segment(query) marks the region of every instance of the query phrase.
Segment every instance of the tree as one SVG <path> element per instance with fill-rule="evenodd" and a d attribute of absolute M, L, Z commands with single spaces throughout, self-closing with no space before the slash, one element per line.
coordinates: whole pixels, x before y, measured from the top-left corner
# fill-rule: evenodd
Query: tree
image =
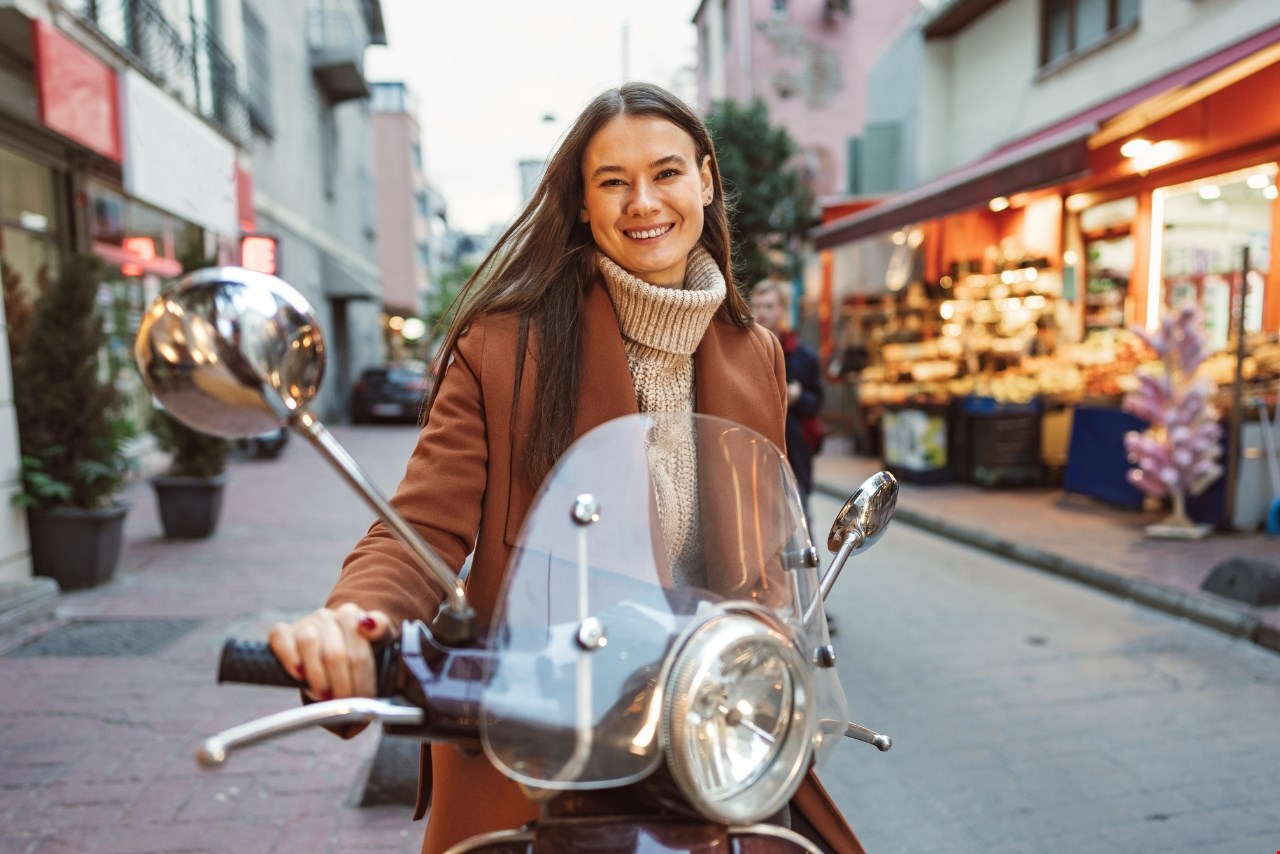
<path fill-rule="evenodd" d="M 733 274 L 740 287 L 747 289 L 772 274 L 789 278 L 798 273 L 800 262 L 794 246 L 815 223 L 813 194 L 795 161 L 797 146 L 784 128 L 770 126 L 765 103 L 757 99 L 748 107 L 729 101 L 716 102 L 705 120 L 715 142 L 718 161 L 726 189 L 733 253 Z"/>
<path fill-rule="evenodd" d="M 1131 431 L 1125 435 L 1125 447 L 1135 465 L 1127 474 L 1129 482 L 1150 496 L 1171 498 L 1173 512 L 1159 527 L 1148 533 L 1159 534 L 1169 529 L 1191 529 L 1196 527 L 1185 512 L 1186 497 L 1198 495 L 1222 474 L 1218 412 L 1212 401 L 1216 386 L 1207 378 L 1196 374 L 1206 357 L 1205 340 L 1198 311 L 1191 304 L 1163 318 L 1159 331 L 1150 335 L 1142 330 L 1135 330 L 1160 357 L 1162 369 L 1158 374 L 1138 373 L 1139 388 L 1125 397 L 1122 408 L 1151 424 L 1144 432 Z"/>

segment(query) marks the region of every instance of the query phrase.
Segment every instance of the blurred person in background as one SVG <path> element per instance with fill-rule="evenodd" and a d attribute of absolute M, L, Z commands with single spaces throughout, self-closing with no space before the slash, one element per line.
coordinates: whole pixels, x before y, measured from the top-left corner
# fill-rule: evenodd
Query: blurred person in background
<path fill-rule="evenodd" d="M 801 342 L 789 324 L 790 283 L 777 279 L 765 279 L 755 285 L 751 293 L 751 307 L 756 321 L 778 337 L 784 354 L 787 389 L 787 412 L 785 429 L 786 451 L 800 490 L 806 518 L 810 518 L 809 499 L 813 484 L 813 457 L 821 448 L 825 432 L 820 415 L 824 397 L 819 360 L 815 352 Z"/>

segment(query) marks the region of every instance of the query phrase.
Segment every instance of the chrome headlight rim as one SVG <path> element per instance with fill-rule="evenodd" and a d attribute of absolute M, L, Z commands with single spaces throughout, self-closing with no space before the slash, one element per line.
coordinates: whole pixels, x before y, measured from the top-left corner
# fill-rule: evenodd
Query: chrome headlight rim
<path fill-rule="evenodd" d="M 809 711 L 814 692 L 810 668 L 790 638 L 789 632 L 769 612 L 739 604 L 715 609 L 687 631 L 678 653 L 667 659 L 672 662 L 663 689 L 662 742 L 672 779 L 693 808 L 706 819 L 729 824 L 755 823 L 775 814 L 788 802 L 800 784 L 812 758 L 816 719 Z M 764 758 L 732 786 L 713 788 L 705 784 L 698 745 L 707 743 L 705 732 L 695 732 L 689 716 L 697 714 L 693 706 L 706 686 L 713 667 L 735 652 L 753 646 L 768 654 L 770 663 L 777 665 L 780 684 L 774 684 L 781 706 L 775 720 L 778 728 Z M 725 717 L 723 723 L 736 725 Z"/>

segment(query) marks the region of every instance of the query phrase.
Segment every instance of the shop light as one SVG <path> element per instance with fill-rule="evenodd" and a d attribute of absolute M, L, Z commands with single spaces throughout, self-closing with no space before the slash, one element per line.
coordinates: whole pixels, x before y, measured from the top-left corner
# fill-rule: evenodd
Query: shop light
<path fill-rule="evenodd" d="M 1275 185 L 1270 185 L 1265 187 L 1262 192 L 1264 197 L 1269 200 L 1275 200 L 1280 194 L 1280 192 Z"/>
<path fill-rule="evenodd" d="M 993 212 L 1000 212 L 1009 208 L 1010 207 L 1010 203 L 1007 197 L 1000 196 L 992 199 L 989 203 L 989 209 Z"/>
<path fill-rule="evenodd" d="M 31 231 L 44 232 L 48 230 L 49 222 L 48 217 L 42 214 L 30 211 L 24 210 L 20 212 L 19 220 L 22 227 Z"/>
<path fill-rule="evenodd" d="M 1153 146 L 1152 142 L 1144 138 L 1134 138 L 1124 143 L 1120 149 L 1120 153 L 1123 157 L 1130 158 L 1137 158 L 1149 153 Z"/>
<path fill-rule="evenodd" d="M 156 252 L 154 239 L 147 236 L 136 236 L 132 237 L 125 237 L 122 243 L 122 249 L 143 261 L 153 261 L 156 257 Z M 140 276 L 144 271 L 143 266 L 127 262 L 121 265 L 121 275 L 128 277 Z"/>
<path fill-rule="evenodd" d="M 944 289 L 950 289 L 954 283 L 954 281 L 951 276 L 943 276 L 939 281 L 939 285 Z"/>
<path fill-rule="evenodd" d="M 1026 281 L 1033 282 L 1037 280 L 1038 276 L 1038 270 L 1034 267 L 1028 267 L 1023 269 L 1023 271 Z"/>
<path fill-rule="evenodd" d="M 1042 295 L 1039 294 L 1027 296 L 1023 302 L 1024 307 L 1030 310 L 1043 310 L 1047 305 L 1047 299 Z"/>
<path fill-rule="evenodd" d="M 416 341 L 422 338 L 426 334 L 427 328 L 426 324 L 422 319 L 415 317 L 410 317 L 405 320 L 401 333 L 404 338 L 409 341 Z"/>
<path fill-rule="evenodd" d="M 395 331 L 400 331 L 403 327 L 405 322 L 405 318 L 398 316 L 391 316 L 388 321 L 388 326 Z"/>
<path fill-rule="evenodd" d="M 940 317 L 944 320 L 951 320 L 955 315 L 955 304 L 951 301 L 944 301 L 940 307 Z"/>
<path fill-rule="evenodd" d="M 1247 186 L 1253 189 L 1261 189 L 1265 188 L 1271 184 L 1271 179 L 1269 175 L 1264 173 L 1255 173 L 1248 176 L 1246 180 Z"/>
<path fill-rule="evenodd" d="M 264 235 L 242 235 L 241 240 L 241 265 L 248 269 L 272 275 L 279 275 L 279 246 L 276 237 Z"/>
<path fill-rule="evenodd" d="M 907 236 L 905 232 L 901 230 L 897 230 L 892 236 L 892 242 L 896 245 L 900 246 L 906 244 L 907 240 Z"/>
<path fill-rule="evenodd" d="M 1221 187 L 1215 184 L 1208 184 L 1199 188 L 1198 193 L 1199 197 L 1204 200 L 1213 200 L 1221 198 L 1222 194 Z"/>
<path fill-rule="evenodd" d="M 1065 250 L 1063 257 L 1064 265 L 1073 266 L 1077 264 L 1079 258 L 1078 253 L 1074 250 Z"/>

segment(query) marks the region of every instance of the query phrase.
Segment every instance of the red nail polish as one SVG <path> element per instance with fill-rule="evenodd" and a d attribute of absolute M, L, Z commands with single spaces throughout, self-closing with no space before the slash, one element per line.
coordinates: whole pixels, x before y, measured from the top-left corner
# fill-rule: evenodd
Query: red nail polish
<path fill-rule="evenodd" d="M 302 681 L 306 681 L 306 677 L 305 664 L 299 663 L 296 668 L 297 674 L 297 678 Z"/>
<path fill-rule="evenodd" d="M 332 700 L 334 697 L 333 691 L 330 689 L 326 689 L 321 692 L 321 696 L 322 700 L 327 701 Z"/>
<path fill-rule="evenodd" d="M 367 631 L 371 631 L 375 629 L 377 625 L 375 619 L 368 615 L 363 615 L 358 622 L 360 627 Z"/>

